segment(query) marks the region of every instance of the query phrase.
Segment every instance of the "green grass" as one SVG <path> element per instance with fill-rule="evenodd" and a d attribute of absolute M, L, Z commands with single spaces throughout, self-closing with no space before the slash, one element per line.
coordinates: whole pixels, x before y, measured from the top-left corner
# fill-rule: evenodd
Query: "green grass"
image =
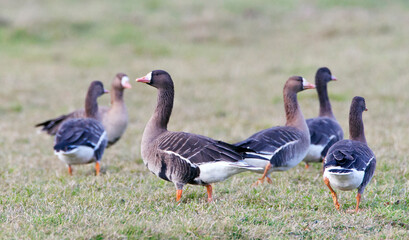
<path fill-rule="evenodd" d="M 407 153 L 409 149 L 408 96 L 405 91 L 409 89 L 408 70 L 409 6 L 406 1 L 295 1 L 239 0 L 217 1 L 101 1 L 50 1 L 32 2 L 4 0 L 0 13 L 0 239 L 169 239 L 193 238 L 206 239 L 337 239 L 348 238 L 371 239 L 405 239 L 409 230 L 409 174 Z M 133 79 L 144 75 L 154 69 L 165 69 L 172 75 L 176 89 L 175 105 L 169 126 L 170 130 L 192 132 L 231 142 L 239 141 L 259 130 L 284 123 L 282 86 L 290 75 L 301 75 L 313 82 L 316 68 L 327 65 L 339 80 L 330 84 L 329 91 L 334 111 L 347 136 L 348 111 L 351 98 L 357 95 L 365 97 L 369 111 L 364 114 L 367 141 L 377 156 L 377 169 L 363 196 L 359 214 L 349 213 L 355 206 L 355 192 L 338 192 L 342 211 L 336 212 L 328 190 L 323 183 L 319 164 L 307 171 L 300 165 L 286 172 L 271 174 L 274 184 L 250 187 L 259 175 L 244 173 L 214 185 L 214 202 L 207 204 L 205 188 L 197 186 L 186 186 L 180 206 L 175 203 L 175 187 L 151 174 L 143 164 L 140 153 L 141 134 L 156 102 L 156 90 L 140 83 L 124 93 L 130 116 L 130 124 L 123 138 L 113 147 L 107 150 L 102 161 L 104 172 L 100 177 L 93 176 L 93 165 L 74 167 L 74 177 L 68 176 L 67 169 L 52 153 L 53 139 L 44 134 L 37 134 L 33 124 L 83 106 L 85 92 L 91 80 L 100 79 L 108 88 L 116 72 L 125 72 Z M 315 117 L 319 109 L 315 91 L 304 91 L 298 96 L 305 117 Z M 100 105 L 109 105 L 109 97 L 102 97 Z"/>

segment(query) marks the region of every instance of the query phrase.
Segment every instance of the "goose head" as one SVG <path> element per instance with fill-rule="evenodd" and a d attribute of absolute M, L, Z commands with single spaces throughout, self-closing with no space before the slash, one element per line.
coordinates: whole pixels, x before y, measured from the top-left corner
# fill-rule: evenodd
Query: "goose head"
<path fill-rule="evenodd" d="M 335 81 L 338 79 L 333 75 L 332 74 L 328 67 L 322 67 L 317 70 L 315 78 L 315 83 L 316 85 L 325 84 L 331 81 Z"/>
<path fill-rule="evenodd" d="M 159 89 L 162 89 L 173 88 L 173 82 L 170 76 L 166 71 L 162 70 L 155 70 L 140 78 L 135 79 L 138 83 L 139 82 L 145 83 Z"/>
<path fill-rule="evenodd" d="M 284 87 L 284 91 L 291 91 L 297 93 L 306 89 L 314 89 L 315 87 L 315 85 L 310 83 L 304 78 L 300 76 L 291 76 L 287 81 Z"/>

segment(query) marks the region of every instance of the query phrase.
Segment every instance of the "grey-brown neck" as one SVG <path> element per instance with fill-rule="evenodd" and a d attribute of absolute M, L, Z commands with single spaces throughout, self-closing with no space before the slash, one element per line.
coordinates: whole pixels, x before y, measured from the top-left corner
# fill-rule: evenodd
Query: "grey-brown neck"
<path fill-rule="evenodd" d="M 174 99 L 174 89 L 173 84 L 165 88 L 159 88 L 158 91 L 157 104 L 153 114 L 148 122 L 143 135 L 143 142 L 149 142 L 154 139 L 160 134 L 167 131 L 167 125 L 169 121 L 172 112 Z"/>
<path fill-rule="evenodd" d="M 349 127 L 350 139 L 352 140 L 359 141 L 365 143 L 367 143 L 364 131 L 364 126 L 362 118 L 362 110 L 357 109 L 357 107 L 351 106 L 351 108 L 349 118 Z"/>
<path fill-rule="evenodd" d="M 300 109 L 297 98 L 297 94 L 295 91 L 288 89 L 284 89 L 284 95 L 283 93 L 284 101 L 284 105 L 286 116 L 286 126 L 290 126 L 295 127 L 303 131 L 308 131 L 308 127 L 305 121 L 305 119 Z"/>
<path fill-rule="evenodd" d="M 114 105 L 116 103 L 121 103 L 125 102 L 123 100 L 124 89 L 123 88 L 119 88 L 113 85 L 112 84 L 111 91 L 111 95 L 110 93 L 111 99 L 111 105 Z"/>
<path fill-rule="evenodd" d="M 98 109 L 98 105 L 97 101 L 98 95 L 93 89 L 89 89 L 87 95 L 86 94 L 85 107 L 85 116 L 88 118 L 92 118 L 97 119 Z"/>
<path fill-rule="evenodd" d="M 328 95 L 327 88 L 327 82 L 325 81 L 319 81 L 317 78 L 316 81 L 316 88 L 318 95 L 320 105 L 319 112 L 319 116 L 322 117 L 328 117 L 336 119 L 332 111 L 332 109 Z"/>

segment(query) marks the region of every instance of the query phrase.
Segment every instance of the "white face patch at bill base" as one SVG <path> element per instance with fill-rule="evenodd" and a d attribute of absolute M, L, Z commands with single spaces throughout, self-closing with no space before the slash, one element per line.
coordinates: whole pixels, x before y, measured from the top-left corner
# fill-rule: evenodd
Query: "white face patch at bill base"
<path fill-rule="evenodd" d="M 150 82 L 152 78 L 152 72 L 151 72 L 147 74 L 144 78 Z"/>
<path fill-rule="evenodd" d="M 307 80 L 304 78 L 302 78 L 303 89 L 304 88 L 305 90 L 305 88 L 308 84 Z"/>
<path fill-rule="evenodd" d="M 129 83 L 129 77 L 127 76 L 123 76 L 121 80 L 121 85 L 124 86 L 128 83 Z"/>

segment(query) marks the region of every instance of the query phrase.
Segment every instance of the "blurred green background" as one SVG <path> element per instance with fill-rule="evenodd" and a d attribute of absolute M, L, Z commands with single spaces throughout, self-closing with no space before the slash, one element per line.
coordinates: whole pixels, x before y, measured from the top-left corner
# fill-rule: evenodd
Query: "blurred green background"
<path fill-rule="evenodd" d="M 409 67 L 409 1 L 363 1 L 293 0 L 269 1 L 265 0 L 189 1 L 173 0 L 127 1 L 49 1 L 2 0 L 0 10 L 0 232 L 1 238 L 38 239 L 198 238 L 212 239 L 241 238 L 404 238 L 409 228 L 408 207 L 409 172 L 407 165 L 408 140 Z M 143 129 L 156 103 L 156 90 L 132 80 L 156 69 L 163 69 L 170 73 L 175 83 L 176 92 L 174 109 L 168 130 L 191 132 L 230 142 L 239 141 L 262 129 L 283 124 L 285 120 L 282 99 L 282 88 L 288 76 L 301 75 L 313 83 L 316 70 L 323 66 L 328 66 L 339 81 L 330 83 L 329 92 L 334 112 L 348 138 L 348 116 L 350 100 L 357 95 L 365 97 L 369 111 L 364 114 L 367 141 L 379 159 L 375 176 L 364 194 L 361 212 L 354 216 L 346 210 L 354 208 L 356 192 L 340 193 L 341 213 L 335 212 L 329 192 L 323 184 L 319 164 L 306 172 L 301 164 L 288 172 L 272 174 L 274 184 L 249 188 L 258 175 L 245 173 L 215 185 L 215 203 L 207 204 L 203 187 L 188 187 L 179 206 L 174 203 L 174 186 L 155 177 L 143 165 L 140 155 L 140 141 Z M 84 106 L 85 91 L 92 80 L 102 80 L 108 89 L 116 72 L 125 72 L 131 77 L 133 88 L 125 92 L 130 121 L 127 131 L 120 141 L 106 152 L 102 161 L 106 174 L 100 177 L 93 177 L 91 165 L 76 167 L 74 177 L 68 176 L 65 166 L 52 153 L 53 139 L 45 134 L 37 134 L 33 124 Z M 318 115 L 318 103 L 315 90 L 299 93 L 299 100 L 306 119 Z M 108 106 L 110 97 L 101 97 L 99 104 Z"/>

